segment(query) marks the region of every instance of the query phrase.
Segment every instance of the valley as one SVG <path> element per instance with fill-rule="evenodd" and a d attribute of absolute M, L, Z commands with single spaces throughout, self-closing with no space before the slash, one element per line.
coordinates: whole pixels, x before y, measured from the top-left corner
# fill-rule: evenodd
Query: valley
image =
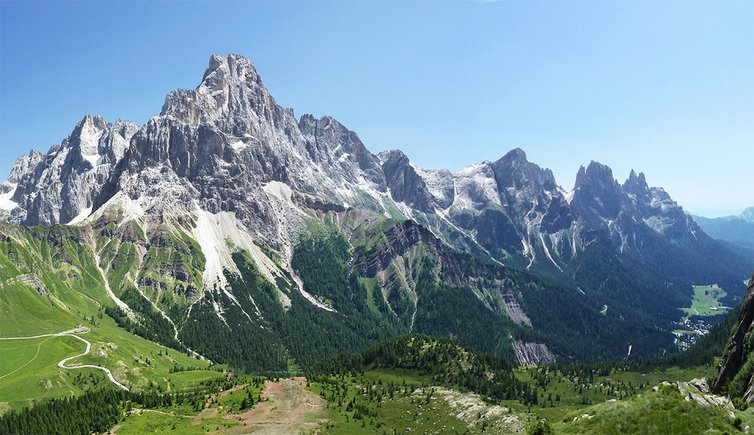
<path fill-rule="evenodd" d="M 727 292 L 721 288 L 716 283 L 712 285 L 693 285 L 693 294 L 690 308 L 681 308 L 685 315 L 681 320 L 676 322 L 672 333 L 676 336 L 676 344 L 680 350 L 686 350 L 700 337 L 708 333 L 712 327 L 727 315 L 732 308 L 724 305 L 725 301 L 730 301 Z"/>
<path fill-rule="evenodd" d="M 685 319 L 695 316 L 701 317 L 722 316 L 731 308 L 723 305 L 723 299 L 727 296 L 727 292 L 721 288 L 716 284 L 711 285 L 693 285 L 694 291 L 691 308 L 687 308 L 683 310 L 686 314 Z"/>

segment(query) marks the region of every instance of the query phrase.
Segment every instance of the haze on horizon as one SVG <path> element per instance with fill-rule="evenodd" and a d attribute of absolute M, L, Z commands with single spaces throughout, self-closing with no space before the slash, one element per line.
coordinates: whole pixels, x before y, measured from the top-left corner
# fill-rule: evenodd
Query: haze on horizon
<path fill-rule="evenodd" d="M 621 183 L 632 168 L 645 173 L 650 185 L 663 187 L 689 212 L 709 216 L 736 214 L 754 203 L 754 30 L 754 2 L 744 1 L 714 2 L 594 2 L 338 3 L 142 2 L 0 2 L 0 179 L 4 179 L 16 158 L 34 148 L 43 152 L 66 137 L 85 113 L 100 114 L 110 121 L 121 118 L 140 123 L 159 113 L 165 94 L 173 88 L 193 88 L 198 84 L 211 53 L 239 53 L 252 59 L 277 102 L 302 114 L 331 115 L 358 134 L 372 152 L 399 147 L 420 167 L 458 169 L 479 161 L 497 159 L 516 146 L 525 150 L 530 161 L 553 170 L 560 185 L 570 191 L 578 168 L 594 159 L 610 166 Z"/>

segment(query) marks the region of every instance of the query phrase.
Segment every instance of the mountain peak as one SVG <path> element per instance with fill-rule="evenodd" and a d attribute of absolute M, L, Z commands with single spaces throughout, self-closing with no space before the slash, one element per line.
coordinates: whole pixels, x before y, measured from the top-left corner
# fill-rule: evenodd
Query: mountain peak
<path fill-rule="evenodd" d="M 392 150 L 387 150 L 379 152 L 377 156 L 381 163 L 385 163 L 385 162 L 390 160 L 395 161 L 405 161 L 407 164 L 409 160 L 404 152 L 398 149 L 390 149 Z"/>
<path fill-rule="evenodd" d="M 594 183 L 604 185 L 613 184 L 615 181 L 613 176 L 612 169 L 608 166 L 592 160 L 587 167 L 581 166 L 577 174 L 575 185 L 575 190 L 585 185 Z"/>
<path fill-rule="evenodd" d="M 12 167 L 10 174 L 8 178 L 8 182 L 13 183 L 19 183 L 26 174 L 34 170 L 39 163 L 44 159 L 44 154 L 35 150 L 31 150 L 28 155 L 19 157 Z"/>
<path fill-rule="evenodd" d="M 527 157 L 525 152 L 520 148 L 516 147 L 504 155 L 502 159 L 509 161 L 528 162 Z"/>
<path fill-rule="evenodd" d="M 527 168 L 533 165 L 527 159 L 526 153 L 520 148 L 514 148 L 508 152 L 502 157 L 495 162 L 491 162 L 492 166 L 497 167 L 512 169 L 517 168 Z"/>
<path fill-rule="evenodd" d="M 73 130 L 72 133 L 73 136 L 79 136 L 83 134 L 85 135 L 94 131 L 103 129 L 107 127 L 108 123 L 102 116 L 98 115 L 86 114 L 76 125 Z"/>
<path fill-rule="evenodd" d="M 642 171 L 637 175 L 635 171 L 632 169 L 629 175 L 629 177 L 623 185 L 624 190 L 630 193 L 637 194 L 645 193 L 649 191 L 649 187 L 646 181 L 645 175 Z"/>
<path fill-rule="evenodd" d="M 261 84 L 260 78 L 253 63 L 247 58 L 241 55 L 235 54 L 229 54 L 225 56 L 214 54 L 210 57 L 208 67 L 205 71 L 200 86 L 204 85 L 208 85 L 212 86 L 215 81 L 228 81 L 234 79 Z"/>
<path fill-rule="evenodd" d="M 742 219 L 750 222 L 754 222 L 754 207 L 749 207 L 742 212 L 740 216 Z"/>
<path fill-rule="evenodd" d="M 201 82 L 194 90 L 179 89 L 171 91 L 167 96 L 160 115 L 174 118 L 181 122 L 196 126 L 203 124 L 213 124 L 221 130 L 236 136 L 253 135 L 257 126 L 270 120 L 275 125 L 283 122 L 282 118 L 294 115 L 291 110 L 280 107 L 263 84 L 253 64 L 248 58 L 235 54 L 230 54 L 223 56 L 215 54 L 211 56 Z"/>

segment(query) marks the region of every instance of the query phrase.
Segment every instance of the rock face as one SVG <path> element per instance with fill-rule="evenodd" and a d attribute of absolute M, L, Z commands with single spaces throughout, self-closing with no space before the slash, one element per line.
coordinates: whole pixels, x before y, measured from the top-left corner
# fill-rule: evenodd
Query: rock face
<path fill-rule="evenodd" d="M 130 147 L 95 203 L 102 207 L 121 191 L 150 215 L 192 212 L 198 208 L 212 213 L 231 212 L 256 236 L 264 240 L 270 248 L 281 251 L 286 250 L 286 226 L 274 209 L 271 198 L 264 188 L 271 183 L 279 183 L 305 197 L 315 197 L 320 204 L 374 207 L 375 198 L 369 192 L 386 192 L 383 173 L 375 156 L 369 153 L 356 135 L 331 117 L 316 119 L 309 114 L 296 121 L 292 110 L 280 107 L 264 86 L 250 61 L 238 55 L 212 56 L 200 85 L 194 90 L 176 90 L 168 95 L 160 115 L 151 119 L 133 136 Z"/>
<path fill-rule="evenodd" d="M 95 197 L 109 177 L 117 163 L 123 156 L 131 138 L 138 128 L 135 124 L 120 120 L 114 123 L 108 123 L 101 117 L 86 116 L 61 144 L 53 146 L 45 156 L 35 152 L 19 159 L 12 170 L 9 182 L 17 184 L 12 200 L 18 205 L 12 212 L 11 221 L 27 225 L 70 223 L 78 218 L 82 219 L 91 213 Z"/>
<path fill-rule="evenodd" d="M 12 168 L 7 182 L 17 184 L 24 178 L 24 176 L 33 171 L 36 167 L 43 159 L 45 155 L 35 150 L 31 150 L 29 155 L 20 157 Z"/>
<path fill-rule="evenodd" d="M 585 170 L 583 166 L 578 170 L 571 205 L 579 211 L 580 217 L 586 221 L 590 226 L 600 228 L 608 228 L 609 222 L 615 220 L 624 211 L 632 212 L 627 196 L 618 182 L 614 179 L 612 171 L 608 166 L 592 161 Z"/>
<path fill-rule="evenodd" d="M 744 376 L 741 380 L 746 387 L 743 399 L 750 403 L 754 403 L 754 378 L 753 373 L 741 373 L 742 368 L 752 356 L 752 347 L 751 337 L 754 330 L 754 275 L 753 275 L 741 306 L 737 324 L 728 342 L 725 353 L 721 362 L 718 376 L 713 385 L 713 392 L 721 392 L 729 382 L 738 376 Z"/>
<path fill-rule="evenodd" d="M 402 152 L 398 150 L 392 150 L 381 153 L 379 156 L 382 161 L 382 168 L 391 196 L 394 201 L 404 203 L 410 207 L 425 212 L 433 212 L 440 202 L 429 191 L 427 183 L 423 177 L 418 174 L 416 169 L 411 165 L 407 156 Z M 449 190 L 443 194 L 451 197 L 455 194 L 452 190 L 452 182 L 448 182 Z"/>
<path fill-rule="evenodd" d="M 519 364 L 526 366 L 550 363 L 555 361 L 555 357 L 547 348 L 547 347 L 539 343 L 533 343 L 514 341 L 513 345 L 516 357 Z"/>
<path fill-rule="evenodd" d="M 579 171 L 574 189 L 568 193 L 557 184 L 552 172 L 528 161 L 523 150 L 514 149 L 498 160 L 471 165 L 457 172 L 421 169 L 399 150 L 372 155 L 356 134 L 331 117 L 295 116 L 293 110 L 279 106 L 267 90 L 252 63 L 241 55 L 213 56 L 196 89 L 170 91 L 160 113 L 140 127 L 125 121 L 109 123 L 100 117 L 86 116 L 60 145 L 53 146 L 45 156 L 35 152 L 18 160 L 6 184 L 0 187 L 0 207 L 7 219 L 24 225 L 74 223 L 115 215 L 121 222 L 138 219 L 147 237 L 156 237 L 161 223 L 203 213 L 229 215 L 255 243 L 289 258 L 296 235 L 314 213 L 359 209 L 418 222 L 449 245 L 483 255 L 503 264 L 573 278 L 586 290 L 603 291 L 597 282 L 589 283 L 583 273 L 598 257 L 622 269 L 625 276 L 634 276 L 638 266 L 661 288 L 663 281 L 734 283 L 750 265 L 713 242 L 661 188 L 649 187 L 643 174 L 632 173 L 624 184 L 617 183 L 610 168 L 594 161 Z M 612 290 L 617 294 L 632 290 L 633 284 L 624 280 Z M 670 255 L 679 260 L 669 264 L 660 260 Z M 674 308 L 677 300 L 664 300 Z"/>

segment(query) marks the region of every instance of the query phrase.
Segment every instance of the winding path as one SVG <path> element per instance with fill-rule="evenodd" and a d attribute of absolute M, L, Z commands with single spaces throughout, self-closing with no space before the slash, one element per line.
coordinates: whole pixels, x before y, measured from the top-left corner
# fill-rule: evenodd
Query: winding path
<path fill-rule="evenodd" d="M 91 343 L 75 334 L 84 334 L 90 332 L 89 328 L 83 327 L 69 330 L 58 333 L 37 335 L 38 336 L 18 337 L 0 337 L 0 340 L 24 340 L 48 337 L 55 337 L 66 336 L 73 337 L 85 343 L 86 345 L 86 349 L 83 353 L 73 356 L 65 358 L 58 363 L 59 368 L 68 370 L 86 368 L 92 368 L 101 370 L 105 372 L 110 381 L 118 387 L 128 392 L 129 388 L 117 381 L 111 371 L 107 368 L 100 366 L 87 364 L 79 365 L 67 366 L 66 363 L 71 360 L 88 354 L 91 350 Z"/>

